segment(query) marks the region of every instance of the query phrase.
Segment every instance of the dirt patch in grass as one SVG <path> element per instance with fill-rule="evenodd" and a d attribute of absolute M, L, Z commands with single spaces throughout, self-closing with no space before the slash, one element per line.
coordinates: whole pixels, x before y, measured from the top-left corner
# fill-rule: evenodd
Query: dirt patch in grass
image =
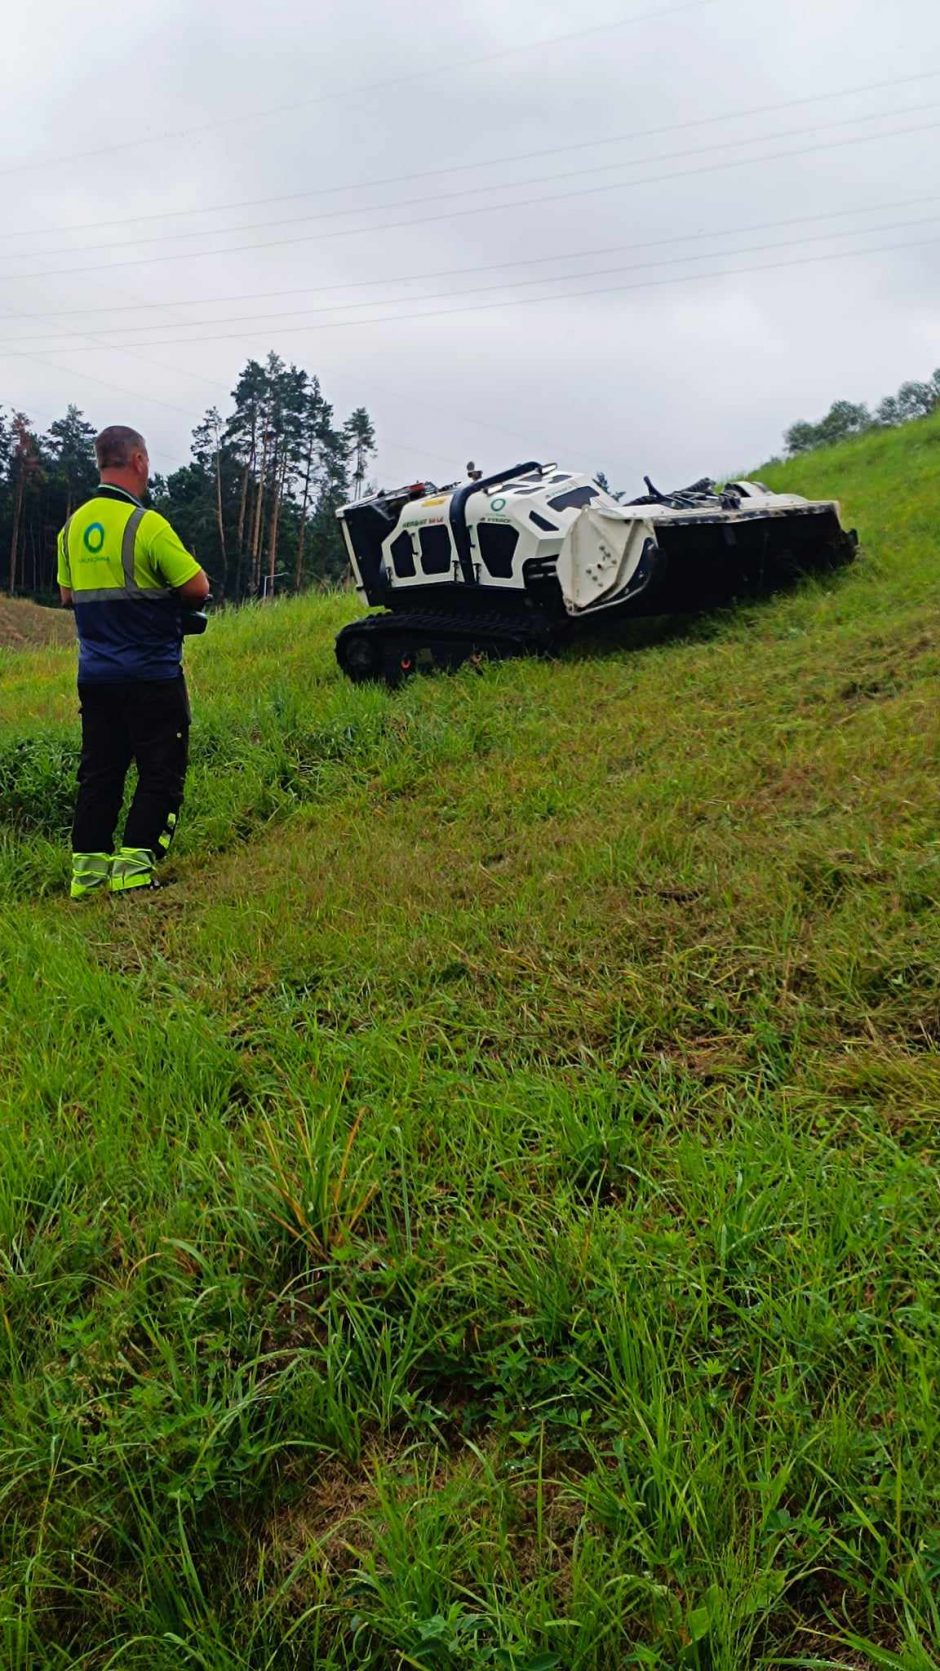
<path fill-rule="evenodd" d="M 289 1571 L 314 1545 L 334 1571 L 344 1571 L 357 1559 L 356 1549 L 363 1541 L 363 1517 L 376 1507 L 373 1468 L 359 1464 L 352 1466 L 338 1460 L 325 1462 L 316 1479 L 298 1500 L 275 1515 L 268 1527 L 268 1538 L 277 1562 Z M 355 1524 L 358 1542 L 353 1544 L 351 1536 Z"/>
<path fill-rule="evenodd" d="M 31 648 L 47 646 L 61 646 L 71 643 L 74 637 L 74 624 L 70 613 L 40 606 L 29 601 L 4 598 L 0 600 L 0 648 Z"/>

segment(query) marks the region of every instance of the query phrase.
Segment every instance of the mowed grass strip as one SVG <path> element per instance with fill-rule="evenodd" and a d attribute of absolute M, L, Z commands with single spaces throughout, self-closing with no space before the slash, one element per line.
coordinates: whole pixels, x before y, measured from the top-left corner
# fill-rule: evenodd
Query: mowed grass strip
<path fill-rule="evenodd" d="M 695 624 L 637 627 L 628 650 L 586 645 L 562 659 L 414 682 L 397 694 L 346 685 L 335 672 L 331 637 L 356 606 L 347 598 L 309 599 L 219 619 L 189 657 L 197 712 L 193 773 L 173 886 L 155 898 L 69 908 L 62 894 L 75 733 L 70 654 L 17 652 L 0 661 L 0 1297 L 3 1664 L 25 1667 L 565 1667 L 935 1666 L 940 1639 L 937 1428 L 940 857 L 936 817 L 940 425 L 933 421 L 778 469 L 773 484 L 843 497 L 866 542 L 863 561 L 833 582 Z"/>

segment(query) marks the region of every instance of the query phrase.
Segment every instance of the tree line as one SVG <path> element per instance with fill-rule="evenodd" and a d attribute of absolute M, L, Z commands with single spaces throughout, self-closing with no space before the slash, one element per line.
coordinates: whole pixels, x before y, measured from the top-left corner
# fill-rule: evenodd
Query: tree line
<path fill-rule="evenodd" d="M 894 428 L 929 415 L 940 406 L 940 370 L 936 370 L 928 381 L 908 381 L 902 384 L 896 394 L 885 397 L 872 412 L 866 404 L 841 400 L 835 401 L 825 416 L 818 422 L 796 421 L 785 433 L 784 440 L 788 456 L 796 456 L 878 428 Z"/>
<path fill-rule="evenodd" d="M 334 511 L 341 503 L 362 493 L 375 447 L 374 425 L 363 406 L 338 422 L 317 377 L 271 353 L 265 361 L 248 360 L 232 392 L 232 409 L 225 417 L 213 406 L 193 431 L 190 461 L 167 476 L 154 476 L 148 500 L 165 516 L 210 575 L 217 600 L 236 601 L 338 580 L 348 565 Z M 24 412 L 0 409 L 0 590 L 45 600 L 56 596 L 56 535 L 70 513 L 94 491 L 98 478 L 93 445 L 95 430 L 76 405 L 41 432 Z"/>

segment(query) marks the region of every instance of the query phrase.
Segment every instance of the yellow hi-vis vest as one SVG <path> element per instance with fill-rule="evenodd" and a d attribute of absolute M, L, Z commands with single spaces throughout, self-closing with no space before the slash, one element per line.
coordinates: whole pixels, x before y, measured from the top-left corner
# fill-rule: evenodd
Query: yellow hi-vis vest
<path fill-rule="evenodd" d="M 186 550 L 166 519 L 118 488 L 105 485 L 70 517 L 58 536 L 58 583 L 71 589 L 80 647 L 79 682 L 162 680 L 178 677 L 182 667 L 182 638 L 179 601 L 174 590 L 200 572 L 200 566 Z"/>

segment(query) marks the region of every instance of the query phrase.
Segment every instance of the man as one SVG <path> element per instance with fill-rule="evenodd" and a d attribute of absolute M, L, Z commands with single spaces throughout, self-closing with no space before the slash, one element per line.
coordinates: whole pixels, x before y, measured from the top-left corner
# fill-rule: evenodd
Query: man
<path fill-rule="evenodd" d="M 70 516 L 58 538 L 58 578 L 63 605 L 74 607 L 79 646 L 78 684 L 82 724 L 82 748 L 72 834 L 73 864 L 71 897 L 78 900 L 104 888 L 114 893 L 154 886 L 154 865 L 169 849 L 182 800 L 187 764 L 190 711 L 182 669 L 183 614 L 207 600 L 209 579 L 162 516 L 140 503 L 149 479 L 149 456 L 144 438 L 132 428 L 111 425 L 97 436 L 95 446 L 101 481 L 96 494 Z M 131 760 L 137 764 L 138 779 L 120 847 L 113 841 Z"/>

